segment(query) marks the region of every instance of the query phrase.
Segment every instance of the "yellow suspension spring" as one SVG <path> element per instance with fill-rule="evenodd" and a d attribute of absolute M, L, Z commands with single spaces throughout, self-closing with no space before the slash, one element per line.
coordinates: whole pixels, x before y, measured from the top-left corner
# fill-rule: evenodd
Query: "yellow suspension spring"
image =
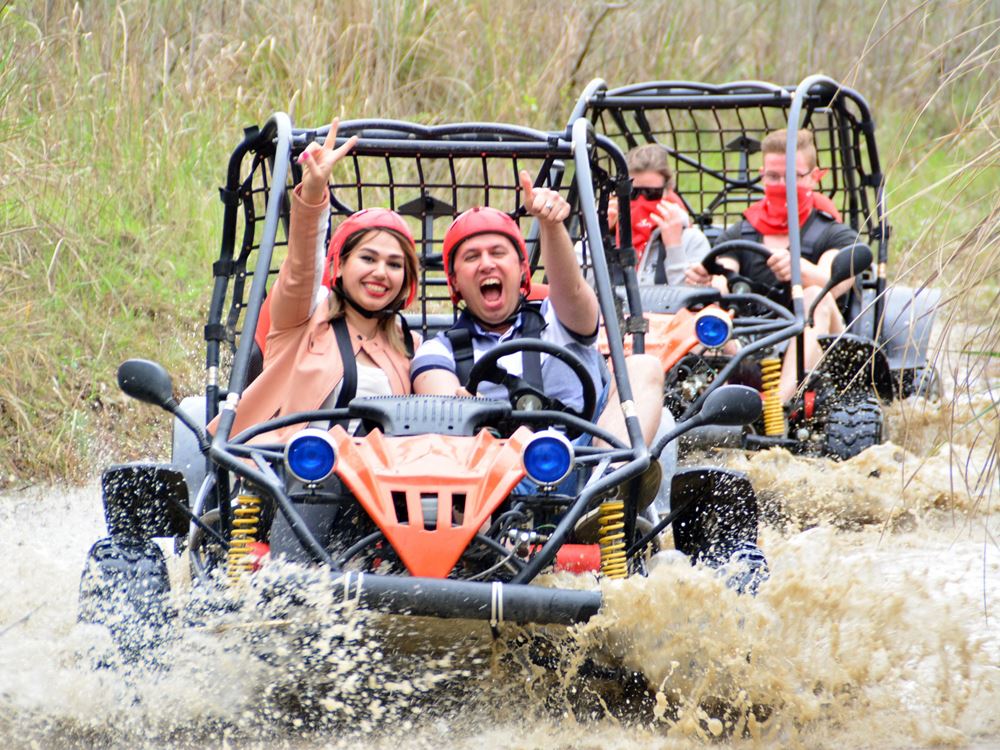
<path fill-rule="evenodd" d="M 777 358 L 769 358 L 761 361 L 762 389 L 764 396 L 763 412 L 764 428 L 766 436 L 784 436 L 786 429 L 783 406 L 780 399 L 779 388 L 781 369 L 781 361 Z"/>
<path fill-rule="evenodd" d="M 228 555 L 228 574 L 231 584 L 236 584 L 243 574 L 248 573 L 252 570 L 253 561 L 251 557 L 251 543 L 255 541 L 258 530 L 262 502 L 260 497 L 247 494 L 240 494 L 233 509 L 234 519 Z"/>
<path fill-rule="evenodd" d="M 609 500 L 602 503 L 599 509 L 599 538 L 601 554 L 601 568 L 604 575 L 609 578 L 618 579 L 623 579 L 627 577 L 627 564 L 624 537 L 624 503 L 619 500 Z"/>

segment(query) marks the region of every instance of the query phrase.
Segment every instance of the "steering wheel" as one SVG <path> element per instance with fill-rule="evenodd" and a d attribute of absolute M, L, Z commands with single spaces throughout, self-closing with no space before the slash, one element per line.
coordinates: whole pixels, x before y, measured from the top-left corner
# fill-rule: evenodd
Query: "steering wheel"
<path fill-rule="evenodd" d="M 702 260 L 701 264 L 710 275 L 721 275 L 726 278 L 731 292 L 736 293 L 743 293 L 752 292 L 771 297 L 782 294 L 781 282 L 775 278 L 776 284 L 769 285 L 745 276 L 718 263 L 719 256 L 732 251 L 745 251 L 758 256 L 766 261 L 772 255 L 772 251 L 764 245 L 758 242 L 740 239 L 724 241 L 711 249 Z M 740 291 L 739 286 L 746 286 L 746 291 Z"/>
<path fill-rule="evenodd" d="M 472 368 L 465 389 L 475 394 L 481 382 L 485 381 L 503 385 L 507 390 L 514 410 L 553 410 L 566 412 L 593 422 L 595 418 L 596 390 L 590 374 L 582 361 L 570 351 L 556 344 L 536 338 L 521 338 L 503 342 L 482 355 Z M 573 372 L 582 389 L 583 407 L 581 412 L 576 412 L 557 399 L 549 397 L 525 381 L 522 377 L 512 375 L 497 363 L 501 358 L 512 353 L 534 351 L 546 354 L 562 362 Z"/>

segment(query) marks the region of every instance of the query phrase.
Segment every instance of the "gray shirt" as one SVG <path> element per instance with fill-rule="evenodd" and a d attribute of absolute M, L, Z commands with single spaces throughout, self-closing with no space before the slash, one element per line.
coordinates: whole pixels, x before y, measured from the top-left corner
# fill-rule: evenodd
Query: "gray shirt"
<path fill-rule="evenodd" d="M 700 262 L 710 249 L 710 243 L 700 229 L 688 226 L 683 231 L 680 245 L 663 248 L 665 252 L 665 264 L 666 283 L 670 285 L 684 285 L 685 272 L 688 267 Z M 656 228 L 650 237 L 637 270 L 638 282 L 640 286 L 656 284 L 656 267 L 662 246 L 660 229 Z"/>

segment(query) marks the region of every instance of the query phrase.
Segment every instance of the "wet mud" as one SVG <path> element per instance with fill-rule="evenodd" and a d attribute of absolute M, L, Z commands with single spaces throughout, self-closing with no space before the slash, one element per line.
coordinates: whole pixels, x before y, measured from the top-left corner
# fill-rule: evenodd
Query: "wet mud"
<path fill-rule="evenodd" d="M 666 551 L 653 560 L 649 577 L 599 583 L 585 577 L 560 584 L 603 588 L 607 603 L 600 616 L 573 630 L 503 627 L 495 639 L 486 624 L 385 618 L 327 606 L 332 594 L 320 578 L 292 602 L 249 588 L 236 605 L 191 600 L 184 560 L 171 559 L 174 605 L 190 613 L 151 667 L 122 666 L 104 629 L 76 622 L 78 578 L 90 543 L 104 534 L 97 484 L 80 489 L 34 488 L 0 495 L 5 574 L 0 580 L 0 742 L 4 747 L 239 748 L 681 748 L 694 747 L 1000 747 L 1000 558 L 994 440 L 984 438 L 983 420 L 992 402 L 985 396 L 945 408 L 917 400 L 891 407 L 888 442 L 842 464 L 775 451 L 701 456 L 749 472 L 765 510 L 761 539 L 772 573 L 756 598 L 736 596 L 718 574 Z"/>

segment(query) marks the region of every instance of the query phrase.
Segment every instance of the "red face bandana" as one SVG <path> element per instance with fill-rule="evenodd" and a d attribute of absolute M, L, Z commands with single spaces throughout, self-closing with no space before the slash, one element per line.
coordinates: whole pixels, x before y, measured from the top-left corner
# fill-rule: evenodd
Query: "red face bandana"
<path fill-rule="evenodd" d="M 765 198 L 753 204 L 743 213 L 747 221 L 764 236 L 789 234 L 785 184 L 765 185 Z M 811 213 L 814 207 L 813 191 L 798 185 L 797 194 L 799 226 L 803 225 Z"/>
<path fill-rule="evenodd" d="M 637 252 L 637 257 L 640 261 L 646 245 L 652 232 L 656 228 L 649 216 L 655 211 L 660 201 L 644 198 L 640 198 L 630 201 L 630 211 L 632 231 L 632 243 Z"/>
<path fill-rule="evenodd" d="M 633 246 L 637 253 L 637 261 L 641 261 L 646 246 L 652 233 L 656 228 L 656 224 L 650 219 L 650 215 L 654 213 L 661 200 L 648 199 L 641 197 L 630 201 L 630 211 Z M 664 193 L 663 200 L 673 203 L 687 210 L 680 198 L 673 190 L 669 190 Z"/>

